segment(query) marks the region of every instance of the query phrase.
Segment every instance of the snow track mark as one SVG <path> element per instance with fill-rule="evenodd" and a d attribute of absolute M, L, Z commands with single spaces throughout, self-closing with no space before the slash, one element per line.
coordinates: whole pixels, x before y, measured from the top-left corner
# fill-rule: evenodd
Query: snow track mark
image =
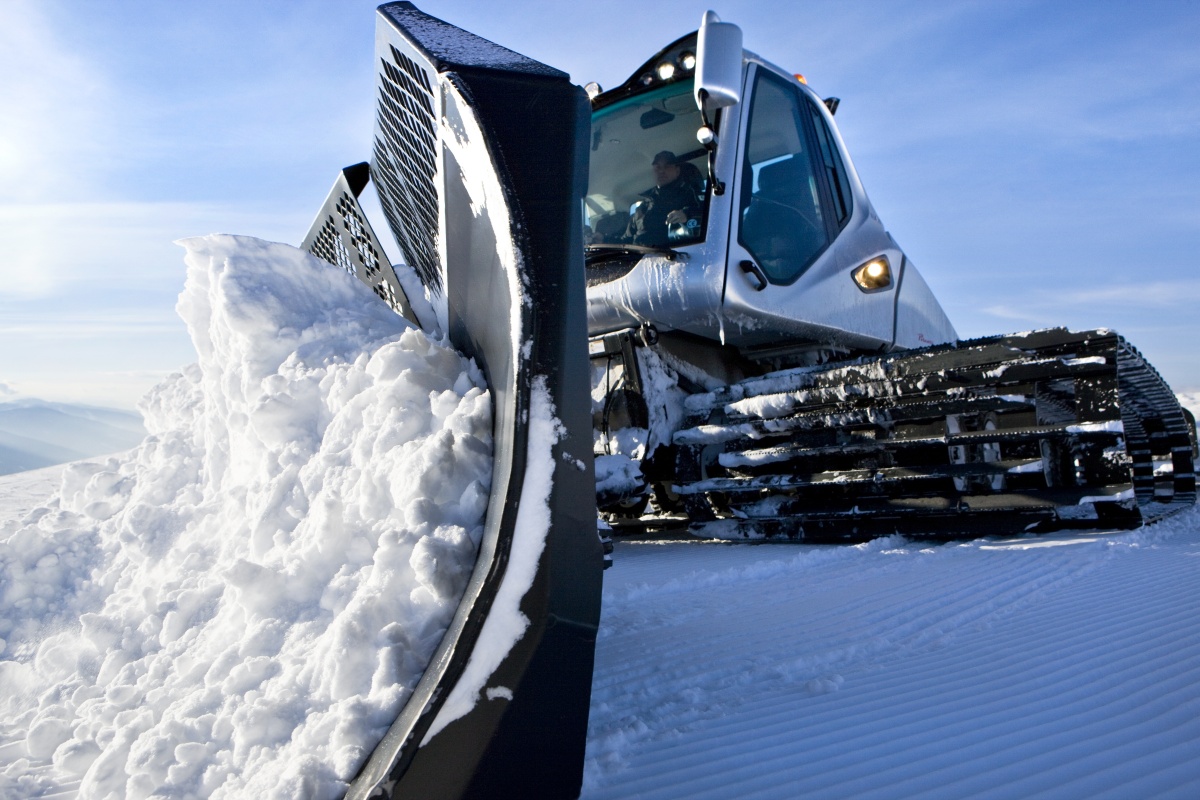
<path fill-rule="evenodd" d="M 584 798 L 850 796 L 863 797 L 1200 796 L 1200 644 L 1192 634 L 1200 603 L 1192 588 L 1200 574 L 1200 514 L 1194 512 L 1140 532 L 1093 536 L 1087 541 L 1039 538 L 933 546 L 893 539 L 850 549 L 619 543 L 608 582 L 598 651 Z"/>

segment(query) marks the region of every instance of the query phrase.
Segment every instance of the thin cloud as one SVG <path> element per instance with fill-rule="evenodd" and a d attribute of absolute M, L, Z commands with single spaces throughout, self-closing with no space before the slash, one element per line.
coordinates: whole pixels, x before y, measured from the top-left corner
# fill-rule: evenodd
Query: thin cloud
<path fill-rule="evenodd" d="M 1130 284 L 1072 291 L 1056 294 L 1052 304 L 1086 307 L 1104 304 L 1118 304 L 1124 307 L 1152 310 L 1193 306 L 1200 301 L 1200 281 L 1157 281 L 1143 284 Z"/>
<path fill-rule="evenodd" d="M 15 394 L 24 397 L 34 397 L 56 401 L 130 410 L 136 409 L 149 390 L 179 369 L 166 369 L 154 371 L 89 370 L 85 367 L 69 373 L 49 373 L 29 376 L 19 382 L 20 391 Z"/>
<path fill-rule="evenodd" d="M 0 201 L 27 202 L 68 193 L 76 195 L 94 183 L 92 163 L 110 138 L 113 118 L 113 93 L 98 64 L 90 63 L 63 41 L 44 4 L 30 0 L 10 0 L 0 4 L 0 73 L 8 78 L 0 83 L 0 105 L 4 110 L 4 123 L 0 127 Z"/>
<path fill-rule="evenodd" d="M 1175 3 L 1170 14 L 1139 13 L 1135 24 L 1126 24 L 1133 11 L 1117 4 L 1096 5 L 1085 18 L 1066 24 L 1063 18 L 1073 11 L 1040 3 L 1006 2 L 974 3 L 951 15 L 926 17 L 928 46 L 912 47 L 912 39 L 872 58 L 861 58 L 857 40 L 854 63 L 846 66 L 846 75 L 857 88 L 854 102 L 846 104 L 851 114 L 859 107 L 876 109 L 863 131 L 876 146 L 892 151 L 905 146 L 984 136 L 997 145 L 1014 140 L 1037 143 L 1035 148 L 1097 146 L 1195 136 L 1200 129 L 1200 68 L 1190 33 L 1200 16 Z M 1104 47 L 1094 47 L 1094 38 L 1102 37 Z M 837 51 L 823 54 L 832 61 Z"/>
<path fill-rule="evenodd" d="M 0 240 L 7 242 L 5 257 L 0 260 L 0 282 L 6 300 L 36 298 L 67 294 L 89 285 L 114 293 L 139 291 L 153 286 L 161 289 L 182 288 L 183 269 L 180 251 L 171 243 L 181 237 L 219 232 L 239 233 L 264 238 L 298 242 L 303 233 L 305 217 L 283 210 L 277 213 L 264 213 L 239 207 L 204 204 L 119 202 L 113 203 L 56 203 L 0 205 Z"/>
<path fill-rule="evenodd" d="M 1200 302 L 1200 281 L 1184 280 L 1180 281 L 1156 281 L 1144 283 L 1111 285 L 1080 289 L 1065 287 L 1021 293 L 1022 308 L 1037 310 L 1095 309 L 1099 307 L 1114 306 L 1129 310 L 1149 313 L 1159 310 L 1189 308 Z M 1002 304 L 989 307 L 989 314 L 995 308 L 997 317 L 1010 311 L 1015 319 L 1018 314 L 1010 305 Z"/>
<path fill-rule="evenodd" d="M 967 314 L 950 314 L 963 322 L 959 333 L 966 336 L 979 336 L 1019 329 L 1034 329 L 1063 326 L 1078 330 L 1099 327 L 1115 329 L 1140 341 L 1140 337 L 1160 335 L 1164 331 L 1176 332 L 1190 327 L 1200 300 L 1200 281 L 1156 281 L 1143 284 L 1125 284 L 1084 289 L 1058 288 L 1029 291 L 1005 290 L 998 299 L 992 291 L 993 299 L 998 300 Z"/>
<path fill-rule="evenodd" d="M 149 313 L 132 310 L 128 311 L 114 311 L 110 314 L 90 316 L 68 316 L 57 318 L 50 324 L 43 318 L 13 318 L 8 313 L 0 324 L 0 336 L 19 336 L 23 339 L 60 340 L 78 341 L 82 338 L 177 333 L 182 329 L 183 323 L 177 316 L 164 313 Z"/>
<path fill-rule="evenodd" d="M 1032 322 L 1037 323 L 1043 318 L 1039 315 L 1030 314 L 1029 309 L 1024 307 L 1017 307 L 1009 305 L 992 305 L 979 309 L 985 314 L 998 319 L 1021 322 Z"/>

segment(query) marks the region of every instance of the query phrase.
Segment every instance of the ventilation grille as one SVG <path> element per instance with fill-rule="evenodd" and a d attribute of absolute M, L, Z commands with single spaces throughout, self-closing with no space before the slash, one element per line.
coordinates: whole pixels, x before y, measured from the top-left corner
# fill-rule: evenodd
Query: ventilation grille
<path fill-rule="evenodd" d="M 412 320 L 411 314 L 402 295 L 393 284 L 395 280 L 390 267 L 385 271 L 381 266 L 381 255 L 369 226 L 362 217 L 358 203 L 348 192 L 342 191 L 331 213 L 327 214 L 324 222 L 314 236 L 311 232 L 308 250 L 314 255 L 340 268 L 363 281 L 396 312 Z"/>
<path fill-rule="evenodd" d="M 309 249 L 312 254 L 330 263 L 343 269 L 352 275 L 357 276 L 348 251 L 342 240 L 337 228 L 337 224 L 333 216 L 329 215 L 314 241 Z"/>
<path fill-rule="evenodd" d="M 426 72 L 411 59 L 390 45 L 391 62 L 385 57 L 381 58 L 377 120 L 377 134 L 374 145 L 374 176 L 384 213 L 409 265 L 415 268 L 427 287 L 436 294 L 442 292 L 442 279 L 437 255 L 438 207 L 436 184 L 436 131 L 435 96 Z"/>

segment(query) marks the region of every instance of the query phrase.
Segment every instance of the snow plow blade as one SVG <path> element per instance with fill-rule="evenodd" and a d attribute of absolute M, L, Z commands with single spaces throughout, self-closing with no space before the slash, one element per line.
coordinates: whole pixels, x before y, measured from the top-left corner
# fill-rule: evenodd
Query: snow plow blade
<path fill-rule="evenodd" d="M 378 8 L 376 47 L 378 106 L 370 175 L 407 264 L 419 274 L 440 330 L 484 371 L 494 402 L 494 464 L 485 531 L 476 566 L 452 624 L 412 697 L 351 786 L 347 798 L 576 797 L 580 791 L 603 563 L 595 510 L 580 211 L 586 179 L 587 99 L 565 74 L 423 14 L 409 3 L 389 3 Z M 305 242 L 311 251 L 352 270 L 398 311 L 415 320 L 398 282 L 354 260 L 379 245 L 355 199 L 365 183 L 365 164 L 344 172 Z"/>

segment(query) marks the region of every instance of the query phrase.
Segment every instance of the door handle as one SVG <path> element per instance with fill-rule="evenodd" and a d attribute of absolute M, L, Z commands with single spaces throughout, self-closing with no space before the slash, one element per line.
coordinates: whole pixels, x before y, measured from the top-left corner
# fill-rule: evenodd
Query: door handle
<path fill-rule="evenodd" d="M 741 269 L 747 276 L 756 291 L 761 291 L 766 288 L 768 281 L 766 275 L 759 266 L 753 260 L 742 260 L 739 265 Z"/>

